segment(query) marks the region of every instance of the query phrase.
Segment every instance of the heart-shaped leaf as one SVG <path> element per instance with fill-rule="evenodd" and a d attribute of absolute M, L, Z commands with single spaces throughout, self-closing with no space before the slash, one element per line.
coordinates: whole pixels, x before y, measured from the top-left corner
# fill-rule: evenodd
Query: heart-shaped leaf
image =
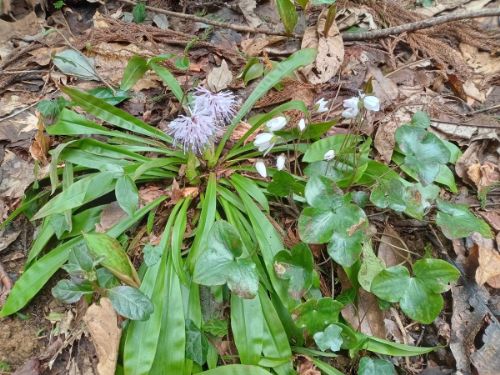
<path fill-rule="evenodd" d="M 440 293 L 446 291 L 449 283 L 456 281 L 459 276 L 458 270 L 448 263 L 442 260 L 436 259 L 423 259 L 416 262 L 413 267 L 415 276 L 411 277 L 407 269 L 403 266 L 396 266 L 387 268 L 375 276 L 371 284 L 371 291 L 381 299 L 391 302 L 399 302 L 402 310 L 412 319 L 428 324 L 432 322 L 437 316 L 443 307 L 443 299 Z"/>
<path fill-rule="evenodd" d="M 325 351 L 330 350 L 333 352 L 339 351 L 343 342 L 343 340 L 341 336 L 342 332 L 342 328 L 338 326 L 332 324 L 328 326 L 323 332 L 316 332 L 313 336 L 315 342 L 318 347 L 321 351 Z"/>
<path fill-rule="evenodd" d="M 118 240 L 104 233 L 83 234 L 87 246 L 91 254 L 98 259 L 100 264 L 114 274 L 118 278 L 129 285 L 137 287 L 140 285 L 140 281 L 136 271 L 127 255 Z"/>
<path fill-rule="evenodd" d="M 363 357 L 360 361 L 358 371 L 358 375 L 393 375 L 397 374 L 395 370 L 394 365 L 390 362 L 386 360 L 378 359 L 374 359 L 367 357 Z"/>
<path fill-rule="evenodd" d="M 436 217 L 436 223 L 441 229 L 444 235 L 449 239 L 465 238 L 475 232 L 479 232 L 483 236 L 487 238 L 492 238 L 492 233 L 487 223 L 483 220 L 478 218 L 470 212 L 466 205 L 454 204 L 441 200 L 437 200 L 438 211 Z"/>
<path fill-rule="evenodd" d="M 108 290 L 108 297 L 117 313 L 126 318 L 134 320 L 145 320 L 149 318 L 154 309 L 154 307 L 150 300 L 138 289 L 128 286 L 118 286 Z"/>
<path fill-rule="evenodd" d="M 213 224 L 208 236 L 206 243 L 202 245 L 201 253 L 195 266 L 193 278 L 196 283 L 209 286 L 222 285 L 227 283 L 229 288 L 238 295 L 243 298 L 254 298 L 258 289 L 258 278 L 255 265 L 251 260 L 247 259 L 239 258 L 243 250 L 243 245 L 239 233 L 232 225 L 225 221 L 219 220 Z"/>
<path fill-rule="evenodd" d="M 291 251 L 283 250 L 276 254 L 274 261 L 274 268 L 278 277 L 285 280 L 289 280 L 288 289 L 289 294 L 295 299 L 300 299 L 308 290 L 311 286 L 313 281 L 313 269 L 314 261 L 309 247 L 305 244 L 301 243 L 292 248 Z"/>
<path fill-rule="evenodd" d="M 404 163 L 408 168 L 416 173 L 420 179 L 423 185 L 427 185 L 433 182 L 436 178 L 439 172 L 441 165 L 445 165 L 450 159 L 450 151 L 437 136 L 420 127 L 408 125 L 404 125 L 397 129 L 395 136 L 396 141 L 400 149 L 405 156 Z"/>
<path fill-rule="evenodd" d="M 339 314 L 343 306 L 341 303 L 331 298 L 325 297 L 326 298 L 315 299 L 311 299 L 301 304 L 294 309 L 292 313 L 292 317 L 299 328 L 305 329 L 308 335 L 312 335 L 317 332 L 323 331 L 327 326 L 338 321 Z"/>

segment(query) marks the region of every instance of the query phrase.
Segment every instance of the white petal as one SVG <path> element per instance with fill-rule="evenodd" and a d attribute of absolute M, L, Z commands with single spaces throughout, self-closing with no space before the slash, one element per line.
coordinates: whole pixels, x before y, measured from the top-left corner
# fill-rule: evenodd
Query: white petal
<path fill-rule="evenodd" d="M 283 170 L 283 169 L 285 165 L 286 160 L 286 156 L 284 154 L 280 154 L 277 159 L 276 164 L 276 166 L 279 171 Z"/>
<path fill-rule="evenodd" d="M 334 150 L 331 150 L 327 151 L 324 155 L 324 159 L 325 161 L 329 161 L 335 158 L 335 152 Z"/>
<path fill-rule="evenodd" d="M 367 110 L 374 111 L 379 111 L 380 109 L 380 101 L 377 97 L 373 96 L 365 96 L 363 100 L 364 106 Z"/>
<path fill-rule="evenodd" d="M 356 107 L 352 108 L 349 108 L 345 109 L 342 113 L 342 117 L 347 118 L 354 118 L 358 115 L 359 111 L 360 110 Z"/>
<path fill-rule="evenodd" d="M 359 106 L 359 98 L 357 97 L 352 97 L 343 101 L 343 107 L 347 109 L 350 108 L 356 108 L 356 110 Z"/>
<path fill-rule="evenodd" d="M 264 178 L 268 177 L 267 176 L 267 170 L 265 165 L 263 161 L 258 161 L 255 163 L 255 167 L 260 176 L 261 176 Z"/>
<path fill-rule="evenodd" d="M 305 121 L 304 119 L 300 119 L 300 121 L 298 123 L 298 127 L 301 133 L 302 132 L 305 130 L 306 126 Z"/>
<path fill-rule="evenodd" d="M 254 141 L 254 145 L 257 147 L 259 147 L 266 144 L 269 144 L 272 139 L 275 136 L 271 133 L 261 133 L 257 135 Z"/>
<path fill-rule="evenodd" d="M 281 116 L 269 120 L 266 124 L 266 127 L 272 132 L 281 130 L 282 129 L 286 126 L 287 122 L 287 120 L 285 117 Z"/>
<path fill-rule="evenodd" d="M 316 107 L 317 107 L 316 112 L 320 113 L 327 112 L 328 110 L 328 101 L 323 98 L 321 98 L 315 103 Z"/>

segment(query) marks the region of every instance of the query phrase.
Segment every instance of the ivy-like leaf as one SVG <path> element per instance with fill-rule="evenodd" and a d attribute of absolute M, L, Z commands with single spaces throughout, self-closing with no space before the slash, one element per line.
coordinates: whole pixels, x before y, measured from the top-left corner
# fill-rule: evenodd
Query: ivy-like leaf
<path fill-rule="evenodd" d="M 343 306 L 341 303 L 331 298 L 325 297 L 326 298 L 315 299 L 311 299 L 301 304 L 294 309 L 292 313 L 292 317 L 295 321 L 298 327 L 305 330 L 308 335 L 313 335 L 317 332 L 323 331 L 327 326 L 338 321 L 339 314 Z"/>
<path fill-rule="evenodd" d="M 209 286 L 228 284 L 229 289 L 243 298 L 254 298 L 258 290 L 258 278 L 255 265 L 251 260 L 247 259 L 239 258 L 242 254 L 243 246 L 239 233 L 232 225 L 225 221 L 221 220 L 214 223 L 208 235 L 206 243 L 202 244 L 202 249 L 195 266 L 193 278 L 196 283 Z"/>
<path fill-rule="evenodd" d="M 404 125 L 397 129 L 395 136 L 396 141 L 400 149 L 405 156 L 404 163 L 408 168 L 416 173 L 420 179 L 423 185 L 427 185 L 433 182 L 437 177 L 441 165 L 445 165 L 450 159 L 450 151 L 437 136 L 420 127 L 408 125 Z"/>
<path fill-rule="evenodd" d="M 309 248 L 306 244 L 301 243 L 293 247 L 291 251 L 283 250 L 276 254 L 274 261 L 274 268 L 276 273 L 279 278 L 289 281 L 288 290 L 290 296 L 295 299 L 300 299 L 309 289 L 312 285 L 313 279 L 313 268 L 314 262 L 312 254 Z"/>
<path fill-rule="evenodd" d="M 384 300 L 391 302 L 399 302 L 402 310 L 411 318 L 420 322 L 427 324 L 431 323 L 437 316 L 443 307 L 443 299 L 440 294 L 448 289 L 448 284 L 457 280 L 460 274 L 458 270 L 450 264 L 442 260 L 436 259 L 422 259 L 414 263 L 414 277 L 410 276 L 408 269 L 403 266 L 396 266 L 387 268 L 375 276 L 371 284 L 371 290 L 375 295 Z"/>
<path fill-rule="evenodd" d="M 310 178 L 306 186 L 305 193 L 306 199 L 312 207 L 306 207 L 302 212 L 299 218 L 299 233 L 302 240 L 307 243 L 328 243 L 328 252 L 335 261 L 343 266 L 350 266 L 355 263 L 361 253 L 362 245 L 366 238 L 364 231 L 368 224 L 366 216 L 363 210 L 354 204 L 350 203 L 350 197 L 337 194 L 333 182 L 323 177 L 315 176 Z"/>
<path fill-rule="evenodd" d="M 192 320 L 186 320 L 186 357 L 192 360 L 201 366 L 202 366 L 206 363 L 208 350 L 208 341 L 205 336 Z"/>
<path fill-rule="evenodd" d="M 321 351 L 327 351 L 328 349 L 334 352 L 339 351 L 343 342 L 343 340 L 341 336 L 342 332 L 342 328 L 338 326 L 332 324 L 328 326 L 323 332 L 316 332 L 313 336 L 315 342 L 318 347 Z"/>
<path fill-rule="evenodd" d="M 393 375 L 397 374 L 395 370 L 394 365 L 390 362 L 385 360 L 379 359 L 374 359 L 367 357 L 363 357 L 360 361 L 358 369 L 358 375 Z"/>
<path fill-rule="evenodd" d="M 483 236 L 487 238 L 492 238 L 492 233 L 487 223 L 483 220 L 478 218 L 469 211 L 467 205 L 458 204 L 454 204 L 441 200 L 437 200 L 437 205 L 438 211 L 436 217 L 436 223 L 441 229 L 444 235 L 449 239 L 465 238 L 475 232 L 479 232 Z"/>

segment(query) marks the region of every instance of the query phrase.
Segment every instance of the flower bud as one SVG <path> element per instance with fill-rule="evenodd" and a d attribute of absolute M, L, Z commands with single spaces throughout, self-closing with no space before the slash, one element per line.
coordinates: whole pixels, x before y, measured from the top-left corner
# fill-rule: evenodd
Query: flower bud
<path fill-rule="evenodd" d="M 284 169 L 286 160 L 286 156 L 284 154 L 280 154 L 277 159 L 276 162 L 276 168 L 280 171 Z"/>
<path fill-rule="evenodd" d="M 267 176 L 267 170 L 265 165 L 263 161 L 258 161 L 255 163 L 255 167 L 260 176 L 261 176 L 264 178 L 268 177 Z"/>

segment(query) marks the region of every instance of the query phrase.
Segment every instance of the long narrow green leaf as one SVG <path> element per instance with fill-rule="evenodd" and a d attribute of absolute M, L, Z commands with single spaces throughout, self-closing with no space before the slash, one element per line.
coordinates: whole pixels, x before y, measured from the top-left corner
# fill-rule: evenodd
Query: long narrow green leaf
<path fill-rule="evenodd" d="M 171 241 L 171 246 L 172 260 L 174 268 L 181 282 L 185 285 L 189 285 L 189 281 L 186 273 L 184 269 L 184 266 L 181 254 L 181 249 L 187 222 L 187 210 L 191 201 L 190 199 L 185 199 L 182 203 L 179 213 L 176 218 L 172 232 Z"/>
<path fill-rule="evenodd" d="M 237 185 L 241 189 L 243 190 L 263 207 L 265 211 L 269 212 L 269 206 L 268 201 L 265 195 L 261 189 L 254 181 L 239 174 L 233 174 L 230 178 L 233 184 Z"/>
<path fill-rule="evenodd" d="M 133 87 L 137 81 L 141 79 L 144 75 L 148 69 L 147 61 L 143 58 L 139 56 L 133 56 L 128 62 L 124 72 L 120 86 L 120 90 L 127 91 Z"/>
<path fill-rule="evenodd" d="M 171 137 L 167 135 L 162 131 L 147 124 L 126 112 L 115 107 L 98 98 L 70 87 L 62 87 L 61 90 L 70 97 L 77 104 L 85 110 L 102 120 L 121 128 L 140 134 L 145 135 L 171 143 Z"/>
<path fill-rule="evenodd" d="M 170 71 L 166 68 L 154 62 L 150 62 L 150 66 L 163 81 L 170 89 L 179 102 L 182 103 L 184 98 L 184 93 L 180 85 L 177 80 Z"/>
<path fill-rule="evenodd" d="M 191 273 L 194 269 L 195 264 L 199 256 L 200 248 L 200 244 L 205 241 L 215 219 L 217 203 L 217 185 L 215 173 L 211 173 L 209 178 L 200 216 L 199 223 L 194 241 L 187 258 L 187 263 Z"/>
<path fill-rule="evenodd" d="M 261 358 L 263 342 L 263 335 L 264 319 L 262 309 L 259 298 L 247 299 L 243 299 L 232 293 L 231 298 L 231 328 L 233 333 L 235 345 L 237 347 L 241 363 L 246 364 L 258 364 Z"/>
<path fill-rule="evenodd" d="M 185 331 L 185 319 L 180 281 L 175 271 L 170 257 L 168 257 L 166 272 L 165 285 L 165 292 L 163 296 L 167 301 L 167 305 L 162 312 L 162 319 L 160 333 L 155 360 L 150 371 L 150 375 L 178 374 L 182 374 L 184 370 L 185 358 L 185 346 L 186 342 Z"/>
<path fill-rule="evenodd" d="M 124 361 L 124 374 L 137 375 L 148 374 L 154 362 L 157 350 L 162 321 L 163 311 L 168 302 L 165 296 L 166 278 L 166 261 L 169 251 L 169 244 L 171 236 L 171 230 L 174 220 L 181 205 L 179 203 L 172 211 L 167 221 L 159 246 L 162 250 L 162 259 L 157 263 L 147 269 L 141 284 L 141 290 L 151 299 L 155 309 L 147 321 L 131 321 L 126 332 L 126 338 L 123 351 Z"/>
<path fill-rule="evenodd" d="M 241 365 L 227 365 L 225 366 L 217 367 L 217 368 L 199 373 L 199 375 L 271 375 L 271 373 L 257 366 Z"/>
<path fill-rule="evenodd" d="M 286 31 L 289 34 L 293 33 L 295 27 L 298 19 L 298 15 L 296 10 L 294 0 L 276 0 L 277 9 Z"/>
<path fill-rule="evenodd" d="M 257 101 L 263 96 L 283 78 L 302 66 L 308 65 L 314 61 L 317 53 L 315 49 L 303 49 L 296 52 L 288 58 L 281 62 L 266 75 L 260 82 L 242 106 L 239 111 L 233 119 L 230 125 L 225 132 L 216 150 L 213 161 L 217 162 L 224 148 L 225 144 L 236 127 L 240 122 L 249 112 Z"/>
<path fill-rule="evenodd" d="M 79 236 L 60 245 L 32 265 L 29 269 L 24 272 L 14 285 L 0 313 L 0 317 L 4 317 L 12 314 L 24 307 L 38 292 L 50 278 L 68 259 L 70 249 L 83 242 L 83 238 Z M 160 197 L 137 211 L 134 215 L 123 220 L 108 231 L 109 235 L 116 238 L 118 236 L 139 220 L 152 209 L 158 206 L 166 197 Z"/>

